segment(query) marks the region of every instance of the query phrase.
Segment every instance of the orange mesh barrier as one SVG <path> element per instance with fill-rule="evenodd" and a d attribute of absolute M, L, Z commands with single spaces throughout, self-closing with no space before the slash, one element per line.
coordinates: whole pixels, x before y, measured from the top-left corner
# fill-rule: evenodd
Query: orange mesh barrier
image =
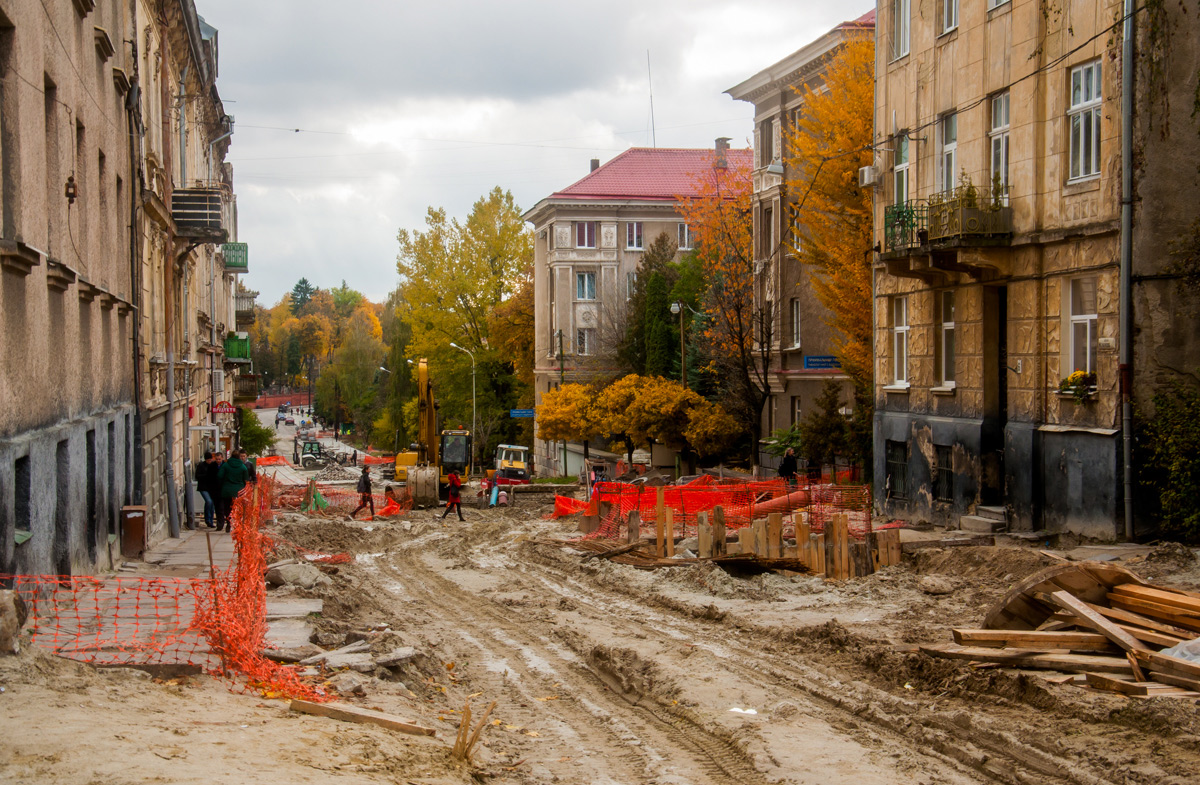
<path fill-rule="evenodd" d="M 395 462 L 394 456 L 390 457 L 386 456 L 360 455 L 359 460 L 360 464 L 374 465 L 381 464 L 391 464 Z"/>
<path fill-rule="evenodd" d="M 255 458 L 254 461 L 256 467 L 269 466 L 275 465 L 290 466 L 291 462 L 284 456 L 280 455 L 274 455 L 272 456 L 263 456 Z"/>

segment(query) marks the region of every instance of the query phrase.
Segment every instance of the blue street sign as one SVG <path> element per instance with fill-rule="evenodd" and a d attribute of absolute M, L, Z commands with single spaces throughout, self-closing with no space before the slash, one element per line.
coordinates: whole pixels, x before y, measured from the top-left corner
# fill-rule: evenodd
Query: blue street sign
<path fill-rule="evenodd" d="M 515 418 L 534 418 L 535 414 L 534 409 L 510 409 L 510 417 Z"/>
<path fill-rule="evenodd" d="M 809 356 L 805 355 L 803 359 L 803 364 L 804 370 L 836 370 L 841 368 L 841 362 L 834 356 Z"/>

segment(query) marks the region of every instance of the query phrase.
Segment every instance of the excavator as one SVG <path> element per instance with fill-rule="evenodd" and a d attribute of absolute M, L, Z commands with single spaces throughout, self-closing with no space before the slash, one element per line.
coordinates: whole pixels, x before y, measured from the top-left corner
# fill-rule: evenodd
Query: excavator
<path fill-rule="evenodd" d="M 465 478 L 470 466 L 472 447 L 472 433 L 464 429 L 437 430 L 437 405 L 426 359 L 422 358 L 417 364 L 418 427 L 415 450 L 396 454 L 394 479 L 406 483 L 415 506 L 437 506 L 440 502 L 440 487 L 448 482 L 448 474 L 453 471 Z"/>

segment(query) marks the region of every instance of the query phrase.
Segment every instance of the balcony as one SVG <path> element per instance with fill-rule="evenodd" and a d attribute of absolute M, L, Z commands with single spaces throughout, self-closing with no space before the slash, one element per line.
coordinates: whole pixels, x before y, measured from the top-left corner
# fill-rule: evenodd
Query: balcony
<path fill-rule="evenodd" d="M 260 379 L 258 375 L 254 374 L 240 374 L 233 378 L 233 403 L 250 403 L 256 400 L 260 391 Z"/>
<path fill-rule="evenodd" d="M 259 292 L 251 292 L 238 292 L 234 294 L 235 320 L 238 327 L 242 327 L 252 325 L 255 321 L 255 302 Z"/>
<path fill-rule="evenodd" d="M 176 232 L 179 237 L 206 242 L 220 243 L 226 241 L 228 234 L 222 220 L 226 190 L 222 187 L 176 188 L 172 194 L 171 213 L 176 225 Z"/>
<path fill-rule="evenodd" d="M 248 273 L 248 245 L 245 243 L 224 243 L 221 250 L 221 254 L 225 271 L 232 273 Z"/>
<path fill-rule="evenodd" d="M 927 254 L 936 250 L 971 247 L 1006 246 L 1011 240 L 1013 231 L 1012 214 L 1007 189 L 993 192 L 992 188 L 970 185 L 934 195 L 924 200 L 911 200 L 885 207 L 883 254 L 895 257 L 908 255 L 912 252 Z"/>
<path fill-rule="evenodd" d="M 231 334 L 225 339 L 224 346 L 225 363 L 230 364 L 244 364 L 250 362 L 250 340 L 248 336 L 244 334 Z"/>

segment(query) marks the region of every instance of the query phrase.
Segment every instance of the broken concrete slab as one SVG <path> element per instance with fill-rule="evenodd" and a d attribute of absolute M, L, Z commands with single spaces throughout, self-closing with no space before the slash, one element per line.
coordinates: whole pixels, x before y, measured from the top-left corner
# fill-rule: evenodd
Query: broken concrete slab
<path fill-rule="evenodd" d="M 372 656 L 366 652 L 358 652 L 343 654 L 329 654 L 322 659 L 327 668 L 336 669 L 346 668 L 363 673 L 373 673 L 377 667 Z"/>
<path fill-rule="evenodd" d="M 313 565 L 309 564 L 292 564 L 277 567 L 268 571 L 265 576 L 267 583 L 273 586 L 291 585 L 303 588 L 310 589 L 317 585 L 331 585 L 332 581 Z"/>
<path fill-rule="evenodd" d="M 389 653 L 375 658 L 375 662 L 379 665 L 386 667 L 392 667 L 400 664 L 412 658 L 416 655 L 415 649 L 410 646 L 405 646 L 394 649 Z"/>
<path fill-rule="evenodd" d="M 323 600 L 319 599 L 289 598 L 279 598 L 266 600 L 266 620 L 289 618 L 303 618 L 313 614 L 319 614 L 323 612 Z"/>
<path fill-rule="evenodd" d="M 282 663 L 297 663 L 301 661 L 324 653 L 322 649 L 314 644 L 308 643 L 300 646 L 288 648 L 266 649 L 261 652 L 265 658 Z"/>
<path fill-rule="evenodd" d="M 355 695 L 364 696 L 368 693 L 366 687 L 370 683 L 370 679 L 352 671 L 346 671 L 334 675 L 327 680 L 329 685 L 341 695 Z"/>
<path fill-rule="evenodd" d="M 305 659 L 299 664 L 306 665 L 316 664 L 319 662 L 325 661 L 332 656 L 364 652 L 369 649 L 369 644 L 365 641 L 356 641 L 335 651 L 324 652 Z"/>
<path fill-rule="evenodd" d="M 279 649 L 296 649 L 310 644 L 312 635 L 312 627 L 302 619 L 286 618 L 268 621 L 265 637 L 266 644 L 272 648 Z"/>

